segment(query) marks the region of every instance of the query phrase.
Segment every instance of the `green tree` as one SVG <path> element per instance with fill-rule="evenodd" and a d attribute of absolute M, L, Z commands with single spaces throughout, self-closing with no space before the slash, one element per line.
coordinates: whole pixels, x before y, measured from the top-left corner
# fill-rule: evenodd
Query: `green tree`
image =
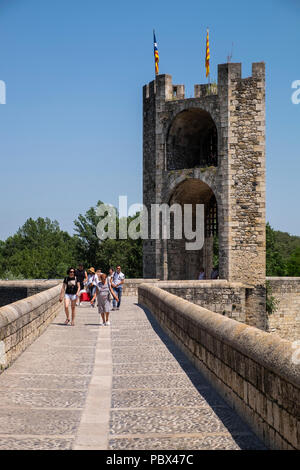
<path fill-rule="evenodd" d="M 16 234 L 8 238 L 5 242 L 0 245 L 0 254 L 1 266 L 0 273 L 1 277 L 5 277 L 5 273 L 9 273 L 16 277 L 22 276 L 25 278 L 58 278 L 64 276 L 69 265 L 74 262 L 75 252 L 75 241 L 68 233 L 61 230 L 57 221 L 52 221 L 48 218 L 39 218 L 36 220 L 29 218 L 25 223 L 17 232 Z"/>
<path fill-rule="evenodd" d="M 289 276 L 293 276 L 300 277 L 300 247 L 298 248 L 296 248 L 290 256 L 287 262 L 287 275 Z"/>
<path fill-rule="evenodd" d="M 142 278 L 142 239 L 133 240 L 129 238 L 125 240 L 114 240 L 108 239 L 100 243 L 99 247 L 96 253 L 96 266 L 101 268 L 104 272 L 108 272 L 109 267 L 115 267 L 120 264 L 124 273 L 130 278 Z"/>
<path fill-rule="evenodd" d="M 138 213 L 131 217 L 120 219 L 117 211 L 114 207 L 115 219 L 113 224 L 113 216 L 105 212 L 102 216 L 97 215 L 97 209 L 103 203 L 99 200 L 96 206 L 91 208 L 83 215 L 80 214 L 74 222 L 76 237 L 77 259 L 82 261 L 86 265 L 101 268 L 103 272 L 107 272 L 110 266 L 114 267 L 118 264 L 120 264 L 127 277 L 137 278 L 142 276 L 142 239 L 134 240 L 130 238 L 124 239 L 119 239 L 119 228 L 120 224 L 128 225 L 139 215 Z M 107 231 L 107 225 L 103 227 L 99 231 L 99 221 L 104 223 L 104 219 L 115 227 L 115 238 L 109 238 L 103 239 L 104 232 Z"/>
<path fill-rule="evenodd" d="M 276 239 L 276 236 L 274 231 L 268 222 L 266 225 L 266 270 L 267 276 L 286 276 L 286 262 L 280 250 L 280 248 Z"/>
<path fill-rule="evenodd" d="M 102 217 L 97 214 L 98 208 L 104 203 L 99 200 L 95 206 L 88 209 L 84 215 L 79 214 L 78 218 L 74 221 L 75 229 L 74 228 L 75 233 L 77 261 L 82 262 L 86 265 L 95 265 L 96 257 L 96 253 L 99 247 L 100 240 L 97 234 L 97 227 L 99 222 L 104 218 L 106 214 Z"/>

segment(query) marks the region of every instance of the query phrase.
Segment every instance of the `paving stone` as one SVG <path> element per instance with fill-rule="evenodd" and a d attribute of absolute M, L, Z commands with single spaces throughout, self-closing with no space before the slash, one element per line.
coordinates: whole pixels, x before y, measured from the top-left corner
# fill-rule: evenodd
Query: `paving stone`
<path fill-rule="evenodd" d="M 28 362 L 32 365 L 39 365 L 40 362 L 57 365 L 57 363 L 61 363 L 62 356 L 64 359 L 64 363 L 69 366 L 74 363 L 87 364 L 93 363 L 94 359 L 94 350 L 91 354 L 83 351 L 73 350 L 76 348 L 67 350 L 63 349 L 64 350 L 53 350 L 49 353 L 25 353 L 22 359 L 19 363 L 23 365 L 27 364 Z"/>
<path fill-rule="evenodd" d="M 115 376 L 120 375 L 149 375 L 164 373 L 170 374 L 173 373 L 181 373 L 185 372 L 190 375 L 194 373 L 195 376 L 195 370 L 191 364 L 185 363 L 178 363 L 177 361 L 171 362 L 164 362 L 164 363 L 152 361 L 151 363 L 145 363 L 147 364 L 139 363 L 135 363 L 113 364 L 113 370 Z M 196 375 L 200 375 L 197 372 Z"/>
<path fill-rule="evenodd" d="M 52 449 L 62 450 L 72 448 L 85 404 L 86 396 L 94 367 L 95 353 L 98 331 L 91 331 L 91 326 L 84 326 L 89 320 L 96 321 L 97 315 L 93 318 L 78 314 L 76 327 L 59 326 L 52 323 L 42 335 L 5 371 L 0 376 L 0 449 L 28 450 L 33 449 L 45 450 Z M 62 311 L 55 320 L 55 323 L 63 323 L 65 317 Z"/>
<path fill-rule="evenodd" d="M 236 436 L 236 437 L 221 433 L 216 435 L 206 435 L 202 437 L 182 437 L 158 438 L 154 436 L 150 438 L 115 439 L 111 438 L 109 441 L 109 449 L 112 450 L 174 450 L 217 450 L 265 450 L 264 446 L 250 435 L 240 436 Z"/>
<path fill-rule="evenodd" d="M 248 427 L 211 387 L 201 374 L 197 371 L 183 354 L 156 324 L 147 313 L 148 322 L 141 326 L 138 322 L 133 326 L 131 321 L 126 322 L 118 321 L 121 316 L 118 310 L 115 314 L 112 330 L 112 342 L 113 374 L 109 448 L 114 449 L 256 449 L 264 447 Z M 138 307 L 134 306 L 131 312 L 131 320 Z"/>
<path fill-rule="evenodd" d="M 221 403 L 219 396 L 217 395 L 208 388 L 200 392 L 192 387 L 188 388 L 173 389 L 171 386 L 170 389 L 152 390 L 127 390 L 123 391 L 117 390 L 112 390 L 112 408 L 133 408 L 156 407 L 161 407 L 165 408 L 179 406 L 186 407 L 221 406 L 228 406 L 224 403 Z"/>
<path fill-rule="evenodd" d="M 141 389 L 166 388 L 172 389 L 189 388 L 195 389 L 196 386 L 200 387 L 203 386 L 207 387 L 208 385 L 201 376 L 194 376 L 193 381 L 185 374 L 175 374 L 169 375 L 165 373 L 160 375 L 130 376 L 115 376 L 113 379 L 113 389 L 132 389 L 137 388 Z"/>
<path fill-rule="evenodd" d="M 51 439 L 47 438 L 41 439 L 34 437 L 20 439 L 18 438 L 9 438 L 0 436 L 0 450 L 55 450 L 71 450 L 74 439 L 61 439 L 55 438 Z"/>
<path fill-rule="evenodd" d="M 60 410 L 58 411 L 54 409 L 42 410 L 30 409 L 29 410 L 9 409 L 5 410 L 0 408 L 0 435 L 6 434 L 8 435 L 19 434 L 29 434 L 36 435 L 40 434 L 45 435 L 73 434 L 75 433 L 80 420 L 80 411 L 70 410 Z"/>
<path fill-rule="evenodd" d="M 112 340 L 112 345 L 114 349 L 116 348 L 120 349 L 124 348 L 129 350 L 132 348 L 139 347 L 144 344 L 145 344 L 144 339 L 138 337 L 134 339 L 129 338 L 120 340 L 119 338 L 113 339 Z M 152 337 L 154 338 L 149 338 L 147 341 L 148 348 L 154 348 L 161 345 L 161 339 L 158 337 Z M 169 341 L 168 345 L 172 345 L 171 341 L 170 343 Z"/>
<path fill-rule="evenodd" d="M 80 361 L 69 361 L 65 362 L 62 356 L 62 360 L 54 363 L 50 363 L 45 359 L 41 358 L 31 362 L 25 366 L 23 363 L 15 363 L 14 372 L 19 372 L 23 373 L 26 366 L 26 374 L 27 373 L 38 373 L 38 371 L 42 371 L 45 374 L 54 374 L 87 375 L 91 375 L 93 370 L 93 363 L 80 363 Z"/>
<path fill-rule="evenodd" d="M 111 327 L 99 327 L 99 314 L 85 306 L 81 306 L 78 311 L 75 327 L 66 327 L 63 323 L 65 317 L 63 311 L 40 337 L 21 355 L 11 367 L 0 375 L 0 450 L 11 449 L 19 450 L 23 449 L 58 450 L 80 448 L 79 436 L 83 439 L 90 432 L 97 447 L 97 440 L 108 443 L 108 448 L 114 450 L 129 449 L 259 449 L 262 445 L 250 430 L 209 385 L 204 378 L 159 327 L 154 319 L 136 304 L 136 298 L 123 297 L 121 310 L 111 312 Z M 104 393 L 107 406 L 107 425 L 95 425 L 95 419 L 102 423 L 103 411 L 99 406 L 99 388 Z M 109 408 L 111 392 L 111 411 Z"/>
<path fill-rule="evenodd" d="M 119 434 L 164 433 L 187 433 L 220 432 L 228 432 L 247 431 L 248 429 L 241 421 L 235 413 L 228 409 L 220 408 L 213 410 L 209 407 L 205 408 L 185 409 L 180 408 L 166 409 L 162 408 L 158 409 L 124 410 L 113 410 L 111 416 L 111 434 Z"/>
<path fill-rule="evenodd" d="M 83 408 L 86 396 L 86 391 L 76 391 L 70 390 L 66 391 L 58 390 L 47 390 L 47 394 L 44 390 L 29 390 L 23 389 L 17 390 L 13 389 L 8 396 L 7 391 L 0 390 L 0 411 L 2 407 L 45 408 Z"/>
<path fill-rule="evenodd" d="M 113 359 L 114 363 L 134 363 L 139 362 L 150 363 L 154 361 L 159 362 L 166 362 L 168 361 L 175 362 L 176 360 L 172 354 L 167 351 L 163 351 L 159 352 L 154 356 L 151 352 L 147 351 L 145 352 L 142 350 L 137 350 L 136 352 L 131 354 L 127 353 L 123 354 L 119 352 L 113 353 Z"/>
<path fill-rule="evenodd" d="M 78 376 L 58 374 L 38 374 L 34 375 L 30 374 L 25 375 L 12 373 L 9 369 L 5 374 L 0 375 L 0 390 L 13 389 L 43 389 L 47 390 L 58 389 L 66 389 L 79 390 L 86 389 L 90 381 L 91 377 L 89 376 L 84 376 L 76 375 Z"/>

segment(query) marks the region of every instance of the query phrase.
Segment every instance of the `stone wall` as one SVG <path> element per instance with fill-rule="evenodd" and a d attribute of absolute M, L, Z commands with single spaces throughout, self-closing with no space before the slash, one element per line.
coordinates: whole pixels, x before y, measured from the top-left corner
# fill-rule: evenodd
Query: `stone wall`
<path fill-rule="evenodd" d="M 25 298 L 48 289 L 59 284 L 60 285 L 62 284 L 62 280 L 20 280 L 18 281 L 0 281 L 0 307 Z M 159 281 L 157 279 L 126 279 L 123 288 L 123 295 L 128 296 L 138 296 L 138 287 L 141 283 L 150 282 L 150 283 Z"/>
<path fill-rule="evenodd" d="M 25 298 L 48 289 L 56 285 L 62 281 L 56 280 L 22 280 L 10 281 L 0 280 L 0 307 Z"/>
<path fill-rule="evenodd" d="M 265 290 L 263 287 L 261 294 L 257 295 L 257 287 L 253 288 L 245 284 L 223 280 L 188 281 L 184 280 L 176 281 L 160 281 L 157 279 L 126 279 L 123 291 L 123 295 L 129 295 L 138 296 L 138 286 L 144 282 L 149 283 L 200 306 L 234 319 L 240 322 L 253 326 L 253 309 L 257 311 L 261 307 L 255 307 L 254 303 L 259 302 L 261 297 L 265 296 Z M 300 340 L 300 278 L 268 277 L 267 279 L 271 287 L 273 296 L 279 301 L 277 309 L 274 313 L 268 316 L 268 322 L 267 331 L 278 335 L 282 338 L 291 341 Z"/>
<path fill-rule="evenodd" d="M 187 300 L 195 304 L 212 311 L 234 319 L 240 322 L 253 326 L 253 308 L 257 311 L 259 307 L 253 307 L 253 303 L 259 301 L 260 296 L 252 292 L 258 288 L 251 288 L 247 285 L 240 283 L 223 280 L 188 281 L 184 280 L 176 281 L 160 281 L 157 279 L 126 279 L 123 290 L 123 295 L 127 295 L 138 296 L 138 287 L 143 283 L 149 283 L 179 297 Z M 275 299 L 279 301 L 278 310 L 268 317 L 268 327 L 266 331 L 277 334 L 282 338 L 291 341 L 300 339 L 300 278 L 286 278 L 282 277 L 274 278 L 266 278 L 269 282 Z M 265 295 L 264 288 L 261 297 Z"/>
<path fill-rule="evenodd" d="M 265 255 L 266 251 L 265 240 L 265 63 L 252 63 L 252 76 L 244 79 L 242 77 L 241 64 L 225 64 L 218 67 L 218 84 L 228 88 L 227 104 L 224 109 L 228 112 L 228 168 L 229 198 L 228 215 L 229 219 L 228 272 L 226 279 L 257 285 L 264 284 L 266 269 Z"/>
<path fill-rule="evenodd" d="M 158 281 L 158 279 L 125 279 L 125 282 L 123 286 L 123 291 L 122 295 L 129 296 L 137 296 L 138 294 L 138 287 L 143 283 L 154 283 Z"/>
<path fill-rule="evenodd" d="M 193 304 L 150 284 L 142 284 L 139 288 L 139 303 L 151 311 L 164 329 L 226 400 L 252 428 L 270 449 L 300 449 L 300 365 L 295 356 L 295 351 L 291 342 L 281 339 L 276 335 L 271 335 L 256 328 L 241 323 Z"/>
<path fill-rule="evenodd" d="M 229 283 L 225 280 L 216 280 L 212 281 L 162 281 L 153 285 L 170 293 L 187 300 L 195 304 L 220 314 L 244 323 L 246 320 L 246 289 L 244 285 L 240 283 Z"/>
<path fill-rule="evenodd" d="M 59 301 L 59 297 L 61 286 L 56 286 L 29 297 L 10 304 L 0 308 L 0 370 L 7 367 L 40 335 L 54 318 L 62 307 Z"/>
<path fill-rule="evenodd" d="M 275 299 L 279 301 L 276 311 L 269 315 L 268 320 L 268 330 L 273 333 L 277 334 L 281 337 L 291 341 L 300 340 L 300 278 L 284 277 L 268 277 L 267 280 L 271 288 L 271 292 Z"/>

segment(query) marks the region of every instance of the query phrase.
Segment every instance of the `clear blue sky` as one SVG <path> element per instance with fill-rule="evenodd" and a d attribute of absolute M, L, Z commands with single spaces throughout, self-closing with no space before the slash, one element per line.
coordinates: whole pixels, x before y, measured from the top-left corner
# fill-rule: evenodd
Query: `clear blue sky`
<path fill-rule="evenodd" d="M 213 1 L 189 0 L 184 2 L 175 0 L 152 1 L 136 0 L 106 2 L 97 0 L 0 0 L 0 79 L 5 81 L 7 88 L 7 105 L 0 105 L 1 204 L 0 211 L 0 240 L 12 235 L 29 217 L 47 217 L 58 220 L 62 228 L 72 233 L 74 219 L 100 200 L 117 205 L 119 195 L 128 195 L 128 203 L 142 202 L 142 86 L 152 80 L 154 75 L 152 29 L 156 28 L 161 72 L 173 75 L 173 83 L 185 83 L 188 97 L 192 95 L 194 83 L 205 83 L 204 57 L 206 28 L 210 27 L 211 71 L 212 79 L 217 77 L 217 64 L 226 62 L 234 42 L 232 62 L 242 62 L 243 76 L 251 75 L 251 62 L 266 61 L 267 71 L 267 218 L 274 228 L 300 235 L 299 203 L 300 199 L 300 161 L 299 140 L 300 106 L 291 104 L 292 82 L 300 79 L 299 55 L 300 31 L 300 2 L 296 0 L 217 0 Z"/>

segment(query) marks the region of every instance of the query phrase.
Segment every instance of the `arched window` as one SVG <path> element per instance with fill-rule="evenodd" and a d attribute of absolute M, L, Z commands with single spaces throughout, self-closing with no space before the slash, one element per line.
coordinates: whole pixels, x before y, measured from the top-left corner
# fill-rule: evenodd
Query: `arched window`
<path fill-rule="evenodd" d="M 170 127 L 167 138 L 167 170 L 173 170 L 200 167 L 217 166 L 218 162 L 217 149 L 218 145 L 217 130 L 215 123 L 208 112 L 200 109 L 190 109 L 181 112 L 175 118 Z"/>

